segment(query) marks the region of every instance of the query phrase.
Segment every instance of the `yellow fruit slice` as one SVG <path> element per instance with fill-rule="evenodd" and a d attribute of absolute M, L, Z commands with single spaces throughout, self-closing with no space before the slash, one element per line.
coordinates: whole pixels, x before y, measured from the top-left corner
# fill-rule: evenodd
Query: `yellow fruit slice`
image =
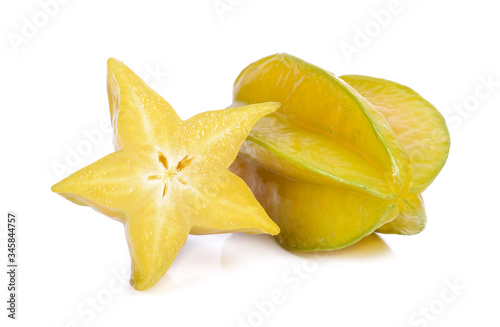
<path fill-rule="evenodd" d="M 124 223 L 132 264 L 131 284 L 138 290 L 144 290 L 153 286 L 166 272 L 190 233 L 201 234 L 236 232 L 278 234 L 279 227 L 270 219 L 242 180 L 226 170 L 237 155 L 238 149 L 258 119 L 274 111 L 280 106 L 276 103 L 260 104 L 203 113 L 185 121 L 181 121 L 171 106 L 149 87 L 127 67 L 115 59 L 109 59 L 108 64 L 108 91 L 112 122 L 117 151 L 80 170 L 52 187 L 53 191 L 78 204 L 85 205 Z"/>
<path fill-rule="evenodd" d="M 359 92 L 362 96 L 373 104 L 376 109 L 386 117 L 399 142 L 407 153 L 410 177 L 406 192 L 412 194 L 418 194 L 424 191 L 432 182 L 443 167 L 448 155 L 450 144 L 449 133 L 444 119 L 435 107 L 413 90 L 400 84 L 387 80 L 365 76 L 353 75 L 348 75 L 340 77 Z M 404 206 L 411 211 L 412 207 L 420 208 L 422 213 L 415 215 L 409 215 L 404 212 L 392 222 L 377 231 L 387 233 L 415 234 L 423 230 L 426 222 L 425 213 L 422 205 L 418 205 L 418 200 L 413 197 L 410 201 L 413 205 Z M 418 223 L 415 219 L 421 219 Z"/>
<path fill-rule="evenodd" d="M 131 70 L 120 61 L 113 58 L 109 58 L 108 63 L 107 88 L 111 120 L 114 132 L 114 143 L 116 150 L 120 150 L 125 147 L 156 144 L 156 146 L 168 148 L 176 148 L 176 144 L 169 144 L 169 142 L 175 142 L 176 138 L 169 137 L 165 131 L 177 131 L 176 127 L 182 122 L 170 104 L 154 91 Z"/>
<path fill-rule="evenodd" d="M 441 116 L 430 104 L 408 88 L 397 89 L 398 84 L 387 84 L 386 93 L 376 88 L 370 92 L 370 85 L 353 77 L 338 78 L 327 71 L 287 54 L 278 54 L 256 61 L 243 70 L 235 82 L 233 93 L 234 105 L 271 101 L 278 101 L 282 104 L 279 110 L 258 122 L 242 146 L 237 161 L 229 168 L 245 180 L 272 219 L 281 227 L 281 233 L 276 238 L 285 247 L 302 251 L 337 249 L 353 243 L 375 230 L 383 232 L 412 234 L 421 231 L 425 225 L 425 214 L 418 195 L 435 177 L 445 162 L 447 151 L 447 131 Z M 436 148 L 430 146 L 419 153 L 412 150 L 428 146 L 428 133 L 440 136 Z M 382 108 L 391 108 L 390 114 Z M 423 126 L 422 131 L 414 130 Z"/>
<path fill-rule="evenodd" d="M 260 205 L 255 205 L 255 200 L 253 194 L 241 178 L 226 170 L 225 170 L 210 174 L 202 174 L 186 179 L 186 183 L 193 187 L 172 194 L 172 200 L 180 204 L 180 210 L 189 218 L 191 225 L 191 233 L 196 235 L 235 232 L 242 232 L 253 234 L 265 232 L 275 235 L 280 231 L 271 219 L 262 219 L 268 215 Z"/>

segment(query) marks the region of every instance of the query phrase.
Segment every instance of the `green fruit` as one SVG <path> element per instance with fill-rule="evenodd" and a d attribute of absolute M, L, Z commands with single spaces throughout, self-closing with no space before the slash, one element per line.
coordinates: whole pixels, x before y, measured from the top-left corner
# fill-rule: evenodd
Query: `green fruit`
<path fill-rule="evenodd" d="M 234 83 L 234 106 L 269 101 L 281 102 L 281 108 L 257 122 L 230 169 L 244 180 L 272 219 L 281 227 L 281 233 L 275 237 L 286 248 L 302 251 L 327 250 L 348 246 L 376 230 L 386 233 L 415 234 L 424 228 L 426 220 L 420 194 L 438 174 L 447 158 L 450 140 L 444 119 L 434 107 L 411 89 L 393 82 L 364 76 L 344 76 L 339 78 L 320 68 L 287 54 L 278 54 L 261 59 L 245 68 Z"/>

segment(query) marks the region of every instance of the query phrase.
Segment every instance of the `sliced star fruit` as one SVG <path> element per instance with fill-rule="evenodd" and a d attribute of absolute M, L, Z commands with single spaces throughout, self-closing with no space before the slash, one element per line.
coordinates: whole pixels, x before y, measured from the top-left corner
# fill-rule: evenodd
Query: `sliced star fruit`
<path fill-rule="evenodd" d="M 425 228 L 426 218 L 420 194 L 435 178 L 446 161 L 450 142 L 448 131 L 443 118 L 435 108 L 414 91 L 400 84 L 380 79 L 362 76 L 347 76 L 337 77 L 331 73 L 288 54 L 276 54 L 252 63 L 241 72 L 234 85 L 234 106 L 277 100 L 282 105 L 277 111 L 264 117 L 255 125 L 230 169 L 244 180 L 272 219 L 280 226 L 281 233 L 276 236 L 278 242 L 286 248 L 301 251 L 329 250 L 345 247 L 376 231 L 384 233 L 416 234 Z"/>
<path fill-rule="evenodd" d="M 114 143 L 117 151 L 80 170 L 53 186 L 52 190 L 76 204 L 88 206 L 123 223 L 125 228 L 132 264 L 131 284 L 138 290 L 144 290 L 153 286 L 167 271 L 189 234 L 205 234 L 235 232 L 278 234 L 279 227 L 271 220 L 243 181 L 227 169 L 237 155 L 240 146 L 258 119 L 276 110 L 280 105 L 274 102 L 248 105 L 243 107 L 201 113 L 185 121 L 181 120 L 171 106 L 126 66 L 116 59 L 109 59 L 108 64 L 108 92 L 112 123 L 114 130 Z"/>

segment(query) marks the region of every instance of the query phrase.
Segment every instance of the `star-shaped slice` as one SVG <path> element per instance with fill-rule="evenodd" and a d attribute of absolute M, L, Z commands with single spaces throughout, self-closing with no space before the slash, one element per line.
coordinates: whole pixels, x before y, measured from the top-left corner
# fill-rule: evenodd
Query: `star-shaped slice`
<path fill-rule="evenodd" d="M 115 147 L 117 151 L 80 170 L 53 186 L 52 190 L 75 203 L 88 206 L 124 223 L 132 264 L 131 284 L 138 290 L 145 290 L 153 286 L 164 274 L 187 239 L 188 234 L 205 234 L 235 232 L 278 234 L 280 229 L 267 215 L 244 182 L 227 169 L 237 156 L 238 150 L 253 126 L 261 117 L 273 112 L 279 107 L 279 103 L 265 103 L 201 113 L 185 121 L 181 120 L 169 104 L 126 66 L 112 57 L 108 62 L 108 92 Z"/>

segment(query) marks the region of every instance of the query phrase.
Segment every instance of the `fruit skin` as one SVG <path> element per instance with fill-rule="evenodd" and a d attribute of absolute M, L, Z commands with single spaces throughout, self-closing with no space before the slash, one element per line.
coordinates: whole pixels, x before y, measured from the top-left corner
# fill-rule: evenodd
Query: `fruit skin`
<path fill-rule="evenodd" d="M 420 194 L 431 184 L 443 167 L 447 159 L 450 146 L 450 136 L 444 119 L 436 108 L 412 89 L 398 83 L 378 78 L 356 75 L 346 75 L 339 77 L 352 86 L 380 112 L 387 118 L 389 124 L 394 131 L 399 142 L 407 153 L 410 178 L 404 196 L 400 196 L 398 203 L 400 214 L 395 220 L 381 227 L 377 231 L 383 233 L 411 235 L 416 234 L 423 230 L 426 224 L 426 216 L 422 198 Z"/>
<path fill-rule="evenodd" d="M 131 257 L 132 273 L 130 283 L 138 290 L 145 290 L 153 286 L 167 271 L 189 234 L 206 234 L 236 232 L 278 234 L 280 229 L 267 215 L 243 181 L 227 169 L 237 155 L 240 146 L 258 119 L 280 107 L 278 103 L 266 103 L 201 113 L 185 121 L 181 120 L 170 105 L 121 62 L 112 58 L 108 60 L 108 92 L 115 147 L 117 151 L 76 172 L 53 186 L 51 190 L 77 204 L 88 206 L 123 223 Z"/>
<path fill-rule="evenodd" d="M 234 85 L 232 106 L 265 101 L 280 101 L 281 108 L 257 122 L 230 169 L 245 181 L 269 215 L 280 226 L 281 232 L 276 238 L 285 248 L 300 251 L 330 250 L 348 246 L 374 231 L 385 233 L 412 234 L 420 232 L 425 226 L 426 218 L 420 193 L 431 183 L 443 166 L 449 150 L 449 135 L 443 118 L 435 108 L 414 91 L 394 82 L 363 76 L 336 76 L 289 54 L 277 54 L 259 60 L 251 64 L 241 72 Z"/>
<path fill-rule="evenodd" d="M 298 251 L 315 251 L 336 249 L 347 246 L 374 232 L 376 228 L 385 222 L 394 219 L 396 205 L 393 201 L 383 200 L 367 195 L 326 185 L 306 183 L 278 174 L 255 162 L 244 155 L 240 155 L 231 167 L 231 170 L 245 180 L 269 215 L 281 228 L 281 233 L 275 236 L 279 244 L 288 249 Z M 348 212 L 353 207 L 357 208 L 364 221 L 354 226 L 348 219 L 316 219 L 312 221 L 315 217 L 335 217 L 339 211 Z M 352 232 L 345 232 L 351 229 L 357 229 Z"/>

